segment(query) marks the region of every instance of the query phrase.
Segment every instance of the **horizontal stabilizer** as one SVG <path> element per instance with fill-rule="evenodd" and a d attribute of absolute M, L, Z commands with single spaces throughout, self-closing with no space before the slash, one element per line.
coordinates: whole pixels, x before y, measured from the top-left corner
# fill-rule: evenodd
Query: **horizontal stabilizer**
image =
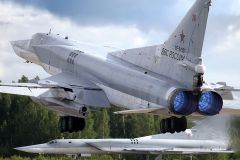
<path fill-rule="evenodd" d="M 234 115 L 239 116 L 240 114 L 240 109 L 238 109 L 233 107 L 231 108 L 224 108 L 220 111 L 220 115 Z"/>
<path fill-rule="evenodd" d="M 211 83 L 210 85 L 206 85 L 210 87 L 210 89 L 216 90 L 215 91 L 219 94 L 220 94 L 224 101 L 225 100 L 240 100 L 240 88 L 229 86 L 225 83 L 227 82 L 217 82 L 219 83 L 214 84 L 216 83 Z"/>

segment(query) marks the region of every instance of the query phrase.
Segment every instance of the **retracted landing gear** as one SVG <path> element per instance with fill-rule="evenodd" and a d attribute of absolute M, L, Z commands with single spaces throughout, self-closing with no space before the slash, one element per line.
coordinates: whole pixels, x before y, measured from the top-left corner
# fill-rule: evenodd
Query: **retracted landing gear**
<path fill-rule="evenodd" d="M 65 117 L 60 117 L 59 124 L 59 129 L 61 133 L 64 132 L 75 132 L 82 131 L 85 127 L 85 119 L 83 118 L 74 117 L 70 116 L 63 116 Z"/>
<path fill-rule="evenodd" d="M 187 128 L 187 121 L 186 117 L 182 116 L 184 117 L 179 118 L 175 117 L 171 117 L 166 119 L 162 119 L 162 121 L 160 123 L 160 133 L 168 133 L 168 132 L 172 133 L 172 134 L 176 132 L 178 133 L 186 130 Z"/>

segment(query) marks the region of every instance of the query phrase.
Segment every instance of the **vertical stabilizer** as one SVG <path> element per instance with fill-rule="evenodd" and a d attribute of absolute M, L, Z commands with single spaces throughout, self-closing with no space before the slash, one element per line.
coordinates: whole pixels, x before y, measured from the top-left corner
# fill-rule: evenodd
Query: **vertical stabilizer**
<path fill-rule="evenodd" d="M 173 33 L 169 38 L 164 44 L 168 47 L 180 52 L 186 53 L 188 58 L 192 59 L 191 57 L 197 58 L 202 56 L 201 55 L 203 43 L 206 27 L 208 16 L 209 10 L 209 6 L 211 6 L 211 0 L 196 0 L 195 4 L 192 7 L 186 15 Z M 197 63 L 199 62 L 194 62 Z"/>
<path fill-rule="evenodd" d="M 191 133 L 190 135 L 189 133 L 189 129 L 184 132 L 177 133 L 171 134 L 172 133 L 154 135 L 145 137 L 141 137 L 139 138 L 159 139 L 182 139 L 201 140 L 212 140 L 223 141 L 230 144 L 231 140 L 231 133 L 232 135 L 231 125 L 234 121 L 234 117 L 227 115 L 216 115 L 218 116 L 207 117 L 203 119 L 201 119 L 196 122 L 194 127 L 190 129 Z"/>
<path fill-rule="evenodd" d="M 161 75 L 177 83 L 177 87 L 183 87 L 187 89 L 196 91 L 200 91 L 203 84 L 203 76 L 205 69 L 202 64 L 202 60 L 201 55 L 205 33 L 209 10 L 209 8 L 211 5 L 211 0 L 196 0 L 195 2 L 186 15 L 177 27 L 173 33 L 163 45 L 152 46 L 148 47 L 139 48 L 110 53 L 109 56 L 116 57 L 128 62 Z"/>

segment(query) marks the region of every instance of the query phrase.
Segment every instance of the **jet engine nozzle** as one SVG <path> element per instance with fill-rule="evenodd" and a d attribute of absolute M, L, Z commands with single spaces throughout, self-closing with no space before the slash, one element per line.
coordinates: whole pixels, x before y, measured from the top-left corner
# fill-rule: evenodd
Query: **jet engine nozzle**
<path fill-rule="evenodd" d="M 197 100 L 195 96 L 194 96 L 192 92 L 188 91 L 181 90 L 177 90 L 173 92 L 172 97 L 171 95 L 169 101 L 170 103 L 169 108 L 174 114 L 183 115 L 189 115 L 196 111 L 197 109 Z"/>
<path fill-rule="evenodd" d="M 212 91 L 206 91 L 205 93 L 204 91 L 200 97 L 198 104 L 198 109 L 199 113 L 204 114 L 202 115 L 212 116 L 217 114 L 221 111 L 223 104 L 223 100 L 221 96 L 217 93 Z"/>

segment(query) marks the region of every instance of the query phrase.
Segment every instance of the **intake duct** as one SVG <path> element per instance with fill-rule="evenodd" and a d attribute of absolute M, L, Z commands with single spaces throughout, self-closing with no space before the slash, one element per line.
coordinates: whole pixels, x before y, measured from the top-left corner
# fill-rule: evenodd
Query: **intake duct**
<path fill-rule="evenodd" d="M 221 111 L 223 104 L 223 100 L 221 96 L 217 93 L 212 91 L 206 91 L 205 93 L 204 91 L 200 97 L 198 104 L 198 109 L 199 113 L 207 116 L 212 116 L 217 114 Z"/>
<path fill-rule="evenodd" d="M 173 92 L 173 93 L 170 97 L 169 101 L 170 103 L 169 107 L 170 111 L 171 111 L 175 114 L 180 115 L 189 115 L 196 111 L 197 111 L 197 101 L 198 103 L 196 96 L 194 96 L 192 92 L 188 91 L 181 90 L 177 90 Z"/>

